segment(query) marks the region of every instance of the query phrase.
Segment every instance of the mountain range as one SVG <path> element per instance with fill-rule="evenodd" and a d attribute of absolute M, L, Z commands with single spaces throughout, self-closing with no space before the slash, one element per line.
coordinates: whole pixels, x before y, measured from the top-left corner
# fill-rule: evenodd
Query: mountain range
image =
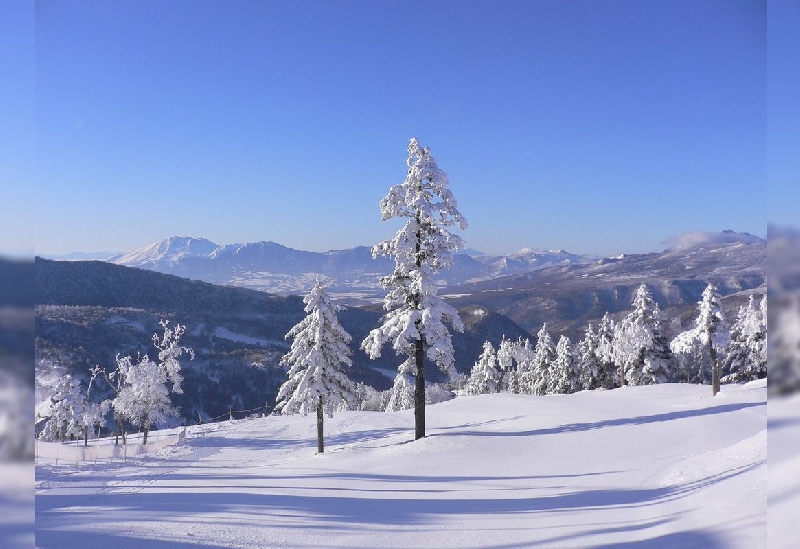
<path fill-rule="evenodd" d="M 174 236 L 134 251 L 105 259 L 115 264 L 146 269 L 212 283 L 260 290 L 283 295 L 308 293 L 318 277 L 326 283 L 331 294 L 343 302 L 350 304 L 373 302 L 381 299 L 385 293 L 377 279 L 393 270 L 393 259 L 384 257 L 373 258 L 369 247 L 361 246 L 349 249 L 318 252 L 296 250 L 271 241 L 240 244 L 218 245 L 204 238 Z M 453 267 L 439 274 L 441 282 L 447 286 L 493 279 L 502 276 L 527 273 L 553 265 L 565 266 L 593 262 L 596 258 L 567 252 L 563 250 L 526 249 L 507 255 L 478 254 L 473 250 L 455 255 Z"/>
<path fill-rule="evenodd" d="M 101 261 L 53 261 L 37 258 L 35 266 L 37 384 L 63 370 L 85 376 L 92 365 L 113 366 L 117 354 L 151 353 L 150 336 L 159 329 L 158 320 L 164 318 L 187 325 L 186 343 L 196 350 L 196 359 L 185 365 L 186 393 L 175 400 L 188 416 L 216 417 L 230 406 L 243 410 L 271 402 L 286 373 L 277 364 L 288 345 L 283 336 L 303 315 L 303 303 L 298 295 L 279 295 L 230 284 L 247 280 L 248 272 L 289 282 L 296 271 L 295 289 L 325 272 L 341 295 L 350 299 L 381 296 L 376 279 L 393 268 L 389 259 L 372 260 L 368 248 L 322 253 L 296 251 L 271 242 L 221 247 L 202 239 L 174 238 L 114 259 L 118 263 L 138 263 L 142 269 Z M 635 288 L 646 283 L 668 319 L 668 338 L 687 327 L 696 316 L 696 305 L 708 281 L 718 285 L 729 322 L 749 296 L 766 292 L 766 241 L 743 233 L 713 233 L 658 253 L 629 255 L 594 260 L 561 252 L 524 251 L 508 256 L 458 256 L 455 270 L 462 266 L 462 277 L 451 274 L 441 293 L 457 308 L 466 328 L 465 333 L 452 335 L 458 370 L 467 373 L 487 340 L 497 346 L 502 338 L 532 338 L 545 321 L 552 336 L 563 334 L 577 342 L 588 322 L 597 322 L 606 311 L 618 318 L 628 313 Z M 339 316 L 343 326 L 353 337 L 351 378 L 385 390 L 390 385 L 399 360 L 389 350 L 377 361 L 368 360 L 358 345 L 385 312 L 376 302 L 358 305 L 349 303 Z M 211 284 L 197 278 L 216 278 L 229 284 Z M 518 268 L 522 273 L 490 276 Z M 183 276 L 160 273 L 158 269 L 175 271 Z M 468 276 L 470 269 L 483 275 Z"/>

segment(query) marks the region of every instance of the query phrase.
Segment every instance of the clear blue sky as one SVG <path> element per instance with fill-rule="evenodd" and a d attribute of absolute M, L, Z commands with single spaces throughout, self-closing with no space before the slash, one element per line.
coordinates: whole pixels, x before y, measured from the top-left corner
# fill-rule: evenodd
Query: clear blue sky
<path fill-rule="evenodd" d="M 463 235 L 470 247 L 489 252 L 509 252 L 522 247 L 562 248 L 579 253 L 655 252 L 666 238 L 686 231 L 735 229 L 765 236 L 767 219 L 767 11 L 765 2 L 628 1 L 336 2 L 40 1 L 35 6 L 36 253 L 49 254 L 103 250 L 128 251 L 172 235 L 206 237 L 220 244 L 271 240 L 296 248 L 320 251 L 375 243 L 391 237 L 400 223 L 380 221 L 378 201 L 405 176 L 406 145 L 412 135 L 431 148 L 471 226 Z"/>

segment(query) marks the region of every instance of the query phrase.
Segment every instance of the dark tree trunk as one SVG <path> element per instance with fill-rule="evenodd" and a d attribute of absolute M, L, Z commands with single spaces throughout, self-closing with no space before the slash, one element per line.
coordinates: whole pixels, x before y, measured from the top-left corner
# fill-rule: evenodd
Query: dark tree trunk
<path fill-rule="evenodd" d="M 149 425 L 145 424 L 143 428 L 143 439 L 142 444 L 145 445 L 147 444 L 147 440 L 149 431 Z"/>
<path fill-rule="evenodd" d="M 415 401 L 415 440 L 425 437 L 425 388 L 424 365 L 424 346 L 423 335 L 420 329 L 421 320 L 417 320 L 416 327 L 420 336 L 416 342 L 415 351 L 416 373 L 414 403 Z M 419 211 L 416 216 L 417 229 L 416 234 L 416 250 L 415 265 L 420 270 L 423 262 L 422 253 L 421 217 Z M 416 308 L 421 309 L 421 294 L 414 296 Z"/>
<path fill-rule="evenodd" d="M 415 440 L 425 437 L 425 388 L 424 365 L 424 345 L 422 340 L 418 339 L 416 342 L 415 357 L 417 370 L 415 384 Z"/>
<path fill-rule="evenodd" d="M 716 396 L 720 389 L 720 381 L 719 368 L 716 351 L 713 345 L 709 343 L 709 355 L 711 360 L 712 378 L 712 396 Z"/>
<path fill-rule="evenodd" d="M 320 395 L 317 407 L 317 451 L 319 454 L 324 453 L 324 435 L 323 426 L 324 422 L 323 403 L 323 399 Z"/>
<path fill-rule="evenodd" d="M 115 445 L 118 445 L 120 434 L 123 439 L 123 446 L 126 442 L 125 437 L 124 424 L 124 420 L 118 418 L 117 423 L 117 427 L 115 435 Z"/>

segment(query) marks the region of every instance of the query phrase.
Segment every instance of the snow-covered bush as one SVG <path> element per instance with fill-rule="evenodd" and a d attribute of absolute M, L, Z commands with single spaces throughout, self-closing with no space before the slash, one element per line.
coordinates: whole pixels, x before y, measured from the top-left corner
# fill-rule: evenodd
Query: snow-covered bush
<path fill-rule="evenodd" d="M 456 397 L 455 396 L 454 392 L 449 389 L 445 386 L 437 383 L 427 384 L 426 389 L 426 404 L 432 405 L 451 400 Z"/>

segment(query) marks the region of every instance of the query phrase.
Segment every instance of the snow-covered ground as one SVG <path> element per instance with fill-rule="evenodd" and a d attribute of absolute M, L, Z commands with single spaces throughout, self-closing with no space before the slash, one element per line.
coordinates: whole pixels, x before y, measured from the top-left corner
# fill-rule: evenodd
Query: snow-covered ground
<path fill-rule="evenodd" d="M 428 407 L 428 437 L 413 442 L 413 412 L 346 412 L 326 420 L 326 454 L 316 455 L 314 417 L 269 417 L 193 427 L 185 444 L 142 459 L 121 463 L 74 466 L 39 465 L 36 470 L 36 546 L 48 548 L 71 548 L 320 547 L 333 548 L 448 547 L 557 548 L 766 548 L 767 454 L 767 413 L 765 380 L 741 386 L 727 386 L 714 398 L 709 387 L 673 384 L 541 397 L 504 394 L 464 397 Z"/>
<path fill-rule="evenodd" d="M 769 412 L 769 490 L 768 494 L 769 542 L 770 549 L 793 549 L 800 546 L 800 536 L 797 523 L 798 513 L 800 506 L 800 394 L 788 397 L 770 398 L 768 406 Z"/>

